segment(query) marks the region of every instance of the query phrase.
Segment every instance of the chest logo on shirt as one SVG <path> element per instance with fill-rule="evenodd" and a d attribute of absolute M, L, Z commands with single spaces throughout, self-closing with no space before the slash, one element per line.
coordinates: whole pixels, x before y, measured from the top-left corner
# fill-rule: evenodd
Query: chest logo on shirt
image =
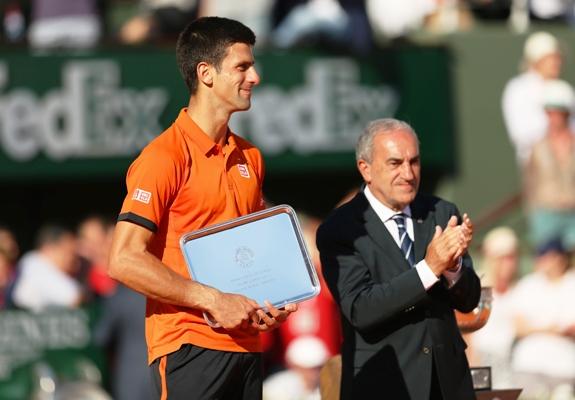
<path fill-rule="evenodd" d="M 141 202 L 145 204 L 149 204 L 151 197 L 151 192 L 145 191 L 141 189 L 137 188 L 137 190 L 136 188 L 132 197 L 133 200 Z"/>
<path fill-rule="evenodd" d="M 244 177 L 245 178 L 250 178 L 249 170 L 247 166 L 247 164 L 237 164 L 240 176 Z"/>

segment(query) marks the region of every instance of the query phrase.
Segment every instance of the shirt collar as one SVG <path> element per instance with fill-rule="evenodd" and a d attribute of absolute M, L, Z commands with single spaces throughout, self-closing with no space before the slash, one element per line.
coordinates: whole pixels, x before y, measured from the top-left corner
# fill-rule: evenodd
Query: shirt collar
<path fill-rule="evenodd" d="M 207 156 L 217 147 L 217 143 L 214 142 L 193 120 L 187 113 L 187 108 L 183 108 L 180 112 L 176 120 L 176 124 L 180 127 L 186 136 L 193 140 L 203 153 Z M 228 127 L 228 131 L 226 141 L 226 145 L 231 147 L 233 150 L 237 145 L 234 136 Z"/>
<path fill-rule="evenodd" d="M 397 212 L 388 207 L 378 200 L 373 194 L 370 190 L 366 184 L 364 191 L 364 193 L 369 203 L 379 217 L 384 223 L 391 219 L 394 215 L 402 213 L 411 219 L 411 210 L 408 204 L 401 212 Z"/>

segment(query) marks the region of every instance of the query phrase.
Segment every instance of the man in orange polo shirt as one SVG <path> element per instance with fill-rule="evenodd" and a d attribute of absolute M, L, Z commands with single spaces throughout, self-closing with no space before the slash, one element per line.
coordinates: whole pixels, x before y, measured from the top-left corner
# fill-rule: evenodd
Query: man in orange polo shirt
<path fill-rule="evenodd" d="M 189 106 L 183 109 L 172 126 L 146 146 L 130 167 L 126 179 L 128 192 L 118 219 L 111 252 L 109 275 L 147 296 L 146 333 L 148 356 L 154 378 L 155 397 L 159 399 L 261 399 L 262 373 L 259 332 L 275 328 L 298 308 L 292 304 L 279 311 L 268 303 L 269 315 L 253 300 L 240 295 L 225 293 L 191 280 L 178 241 L 185 233 L 263 209 L 262 186 L 264 170 L 262 157 L 258 149 L 229 130 L 228 124 L 231 113 L 249 109 L 252 88 L 259 83 L 252 52 L 256 37 L 251 30 L 237 21 L 215 17 L 204 17 L 190 23 L 180 35 L 177 45 L 177 62 L 190 92 Z M 209 327 L 202 316 L 204 312 L 209 313 L 222 328 Z"/>

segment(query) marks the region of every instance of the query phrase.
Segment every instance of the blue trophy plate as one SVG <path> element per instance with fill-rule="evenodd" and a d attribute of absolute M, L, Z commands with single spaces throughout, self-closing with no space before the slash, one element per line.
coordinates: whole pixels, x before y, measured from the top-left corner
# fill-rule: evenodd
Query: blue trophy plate
<path fill-rule="evenodd" d="M 274 307 L 280 308 L 289 303 L 297 303 L 314 297 L 320 293 L 319 281 L 302 236 L 295 211 L 289 205 L 280 205 L 202 229 L 185 234 L 180 238 L 180 244 L 191 278 L 199 282 L 215 288 L 223 292 L 241 294 L 256 301 L 265 311 L 264 300 L 270 301 Z M 209 324 L 214 325 L 213 321 L 207 318 Z"/>

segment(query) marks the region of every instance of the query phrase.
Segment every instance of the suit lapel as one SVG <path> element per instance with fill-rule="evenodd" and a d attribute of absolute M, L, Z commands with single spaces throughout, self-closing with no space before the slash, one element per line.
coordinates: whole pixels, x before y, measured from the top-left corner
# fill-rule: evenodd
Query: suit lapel
<path fill-rule="evenodd" d="M 363 193 L 359 193 L 357 198 L 359 206 L 359 209 L 363 210 L 362 217 L 366 232 L 372 240 L 380 249 L 398 262 L 404 264 L 407 270 L 411 267 L 405 258 L 401 250 L 384 224 L 368 202 Z"/>
<path fill-rule="evenodd" d="M 435 227 L 433 218 L 428 209 L 422 204 L 422 200 L 417 197 L 410 206 L 412 214 L 414 233 L 414 239 L 415 257 L 416 263 L 423 259 L 425 255 L 427 247 L 433 236 Z"/>

